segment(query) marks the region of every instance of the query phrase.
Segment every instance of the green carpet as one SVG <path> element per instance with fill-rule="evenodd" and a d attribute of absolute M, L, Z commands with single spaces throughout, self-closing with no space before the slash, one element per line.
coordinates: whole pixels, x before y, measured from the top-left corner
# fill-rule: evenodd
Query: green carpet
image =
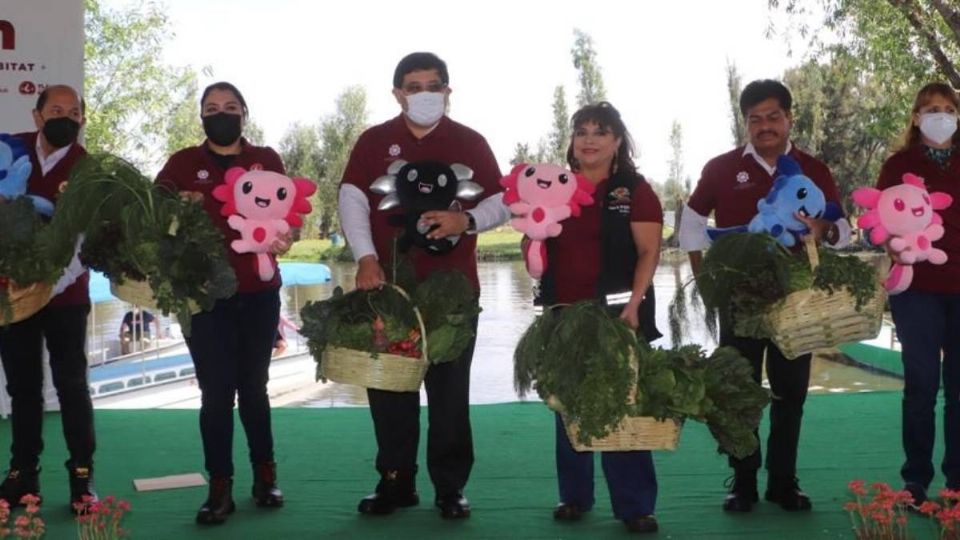
<path fill-rule="evenodd" d="M 238 511 L 223 527 L 200 528 L 193 523 L 194 512 L 205 497 L 206 487 L 135 493 L 132 479 L 202 471 L 196 411 L 97 411 L 97 483 L 100 496 L 112 494 L 131 501 L 134 509 L 125 522 L 135 538 L 275 539 L 302 538 L 583 538 L 626 538 L 624 527 L 613 519 L 599 463 L 596 509 L 578 524 L 556 524 L 551 518 L 551 509 L 557 501 L 553 451 L 553 419 L 542 403 L 476 406 L 472 408 L 477 460 L 467 492 L 474 506 L 473 518 L 462 522 L 442 522 L 431 505 L 433 494 L 421 455 L 420 506 L 384 518 L 359 517 L 355 503 L 375 485 L 373 428 L 366 408 L 312 409 L 274 409 L 274 423 L 280 483 L 289 502 L 283 510 L 257 510 L 249 499 L 250 474 L 245 464 L 245 441 L 238 428 L 235 446 L 239 473 L 235 483 Z M 840 508 L 847 499 L 846 482 L 855 478 L 899 484 L 898 469 L 901 461 L 898 392 L 815 396 L 808 400 L 800 451 L 799 475 L 815 506 L 812 513 L 790 514 L 763 502 L 749 515 L 727 515 L 720 510 L 728 468 L 702 424 L 689 423 L 684 427 L 678 451 L 655 454 L 660 490 L 657 513 L 662 530 L 651 538 L 692 539 L 719 538 L 775 538 L 780 539 L 851 538 L 848 517 Z M 45 428 L 47 442 L 42 479 L 49 539 L 71 538 L 76 536 L 66 505 L 65 452 L 57 414 L 49 414 Z M 914 538 L 933 538 L 926 519 L 913 517 L 911 529 Z M 0 430 L 0 448 L 9 446 L 9 428 Z M 933 485 L 941 488 L 944 479 L 938 476 Z"/>

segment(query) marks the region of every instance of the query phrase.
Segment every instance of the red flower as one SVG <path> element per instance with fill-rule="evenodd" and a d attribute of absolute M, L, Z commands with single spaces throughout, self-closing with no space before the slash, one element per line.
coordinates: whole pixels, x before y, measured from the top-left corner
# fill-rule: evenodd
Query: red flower
<path fill-rule="evenodd" d="M 857 496 L 866 496 L 866 491 L 864 488 L 865 482 L 862 480 L 852 480 L 848 485 L 849 489 Z"/>

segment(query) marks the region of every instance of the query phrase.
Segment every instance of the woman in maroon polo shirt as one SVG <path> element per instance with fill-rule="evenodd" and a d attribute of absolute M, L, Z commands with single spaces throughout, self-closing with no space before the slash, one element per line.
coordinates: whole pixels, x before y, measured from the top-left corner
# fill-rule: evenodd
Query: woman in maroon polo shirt
<path fill-rule="evenodd" d="M 902 443 L 907 457 L 900 471 L 906 488 L 913 495 L 915 506 L 927 500 L 927 491 L 934 477 L 933 452 L 935 437 L 935 408 L 942 375 L 944 394 L 944 426 L 945 449 L 941 467 L 948 489 L 960 490 L 960 331 L 960 248 L 960 134 L 957 130 L 957 115 L 960 105 L 957 93 L 946 83 L 932 83 L 923 87 L 917 94 L 903 146 L 884 163 L 876 187 L 882 189 L 902 183 L 903 174 L 910 172 L 924 178 L 928 192 L 945 192 L 953 197 L 953 204 L 941 212 L 945 234 L 933 245 L 947 253 L 949 259 L 942 266 L 923 262 L 914 264 L 914 277 L 909 289 L 889 299 L 898 337 L 901 343 L 904 368 L 904 396 L 902 404 Z"/>
<path fill-rule="evenodd" d="M 157 182 L 184 197 L 201 201 L 211 220 L 223 233 L 230 263 L 237 276 L 238 290 L 234 296 L 218 301 L 213 310 L 193 315 L 191 336 L 187 340 L 202 394 L 200 425 L 206 469 L 210 480 L 209 495 L 195 518 L 201 524 L 222 523 L 235 509 L 232 494 L 233 409 L 235 396 L 239 398 L 239 414 L 247 437 L 253 473 L 253 498 L 258 507 L 278 507 L 283 505 L 283 495 L 277 486 L 269 401 L 267 391 L 268 372 L 279 316 L 279 270 L 269 283 L 259 280 L 255 253 L 239 254 L 230 249 L 230 242 L 239 238 L 239 233 L 228 226 L 227 219 L 220 214 L 221 203 L 213 198 L 213 189 L 224 182 L 225 171 L 234 166 L 285 173 L 279 154 L 270 148 L 253 146 L 241 136 L 248 110 L 243 96 L 231 83 L 219 82 L 206 87 L 201 99 L 201 117 L 207 138 L 201 145 L 184 149 L 172 155 L 157 177 Z M 285 240 L 274 245 L 275 255 L 290 247 Z"/>
<path fill-rule="evenodd" d="M 632 140 L 617 110 L 607 102 L 582 107 L 572 118 L 573 133 L 567 156 L 570 167 L 596 185 L 593 204 L 583 207 L 580 217 L 565 220 L 562 235 L 547 241 L 549 263 L 547 272 L 541 280 L 540 299 L 544 305 L 594 299 L 602 300 L 615 315 L 650 341 L 660 337 L 654 323 L 653 275 L 658 262 L 663 218 L 660 202 L 649 184 L 635 169 Z M 602 452 L 601 458 L 615 517 L 623 521 L 629 531 L 640 533 L 657 531 L 658 525 L 653 515 L 658 485 L 650 451 Z M 560 502 L 554 511 L 554 518 L 561 521 L 577 521 L 593 507 L 593 452 L 575 452 L 567 436 L 560 415 L 556 415 L 556 457 Z"/>

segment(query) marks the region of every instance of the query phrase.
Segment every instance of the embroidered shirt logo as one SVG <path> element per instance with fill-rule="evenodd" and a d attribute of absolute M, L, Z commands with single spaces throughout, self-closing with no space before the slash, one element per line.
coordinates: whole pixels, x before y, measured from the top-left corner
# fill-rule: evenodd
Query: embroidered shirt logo
<path fill-rule="evenodd" d="M 388 152 L 388 154 L 392 157 L 398 157 L 401 153 L 401 149 L 399 145 L 400 144 L 393 144 L 389 147 Z"/>
<path fill-rule="evenodd" d="M 629 213 L 632 199 L 630 189 L 623 187 L 619 187 L 608 193 L 607 209 L 619 212 L 625 214 Z"/>
<path fill-rule="evenodd" d="M 748 182 L 750 177 L 749 178 L 749 174 L 745 171 L 739 171 L 741 172 L 737 173 L 736 178 L 737 182 L 742 184 Z"/>
<path fill-rule="evenodd" d="M 196 177 L 197 179 L 196 183 L 203 184 L 210 183 L 209 177 L 210 177 L 209 171 L 205 169 L 201 169 L 197 171 Z"/>
<path fill-rule="evenodd" d="M 255 163 L 250 166 L 249 170 L 252 171 L 258 171 L 263 170 L 263 165 L 259 163 Z"/>

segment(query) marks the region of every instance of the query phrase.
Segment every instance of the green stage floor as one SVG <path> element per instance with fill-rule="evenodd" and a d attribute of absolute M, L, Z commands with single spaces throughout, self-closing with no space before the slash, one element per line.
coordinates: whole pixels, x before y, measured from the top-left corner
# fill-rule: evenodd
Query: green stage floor
<path fill-rule="evenodd" d="M 238 512 L 223 526 L 201 529 L 193 523 L 194 512 L 206 495 L 206 487 L 135 493 L 132 479 L 202 471 L 196 410 L 97 411 L 97 480 L 100 496 L 112 494 L 131 501 L 133 510 L 126 521 L 133 538 L 278 539 L 307 538 L 497 538 L 626 538 L 623 526 L 612 518 L 604 481 L 597 478 L 597 508 L 578 524 L 556 524 L 551 518 L 551 509 L 557 501 L 553 451 L 553 419 L 542 403 L 474 406 L 472 410 L 477 461 L 466 493 L 474 505 L 473 518 L 462 522 L 443 522 L 431 506 L 433 494 L 421 456 L 421 506 L 378 519 L 358 516 L 355 503 L 374 486 L 374 442 L 367 408 L 309 409 L 274 409 L 274 422 L 280 483 L 289 502 L 283 510 L 258 510 L 249 499 L 250 475 L 245 459 L 245 444 L 241 431 L 236 434 Z M 897 486 L 900 461 L 899 393 L 817 395 L 808 400 L 800 452 L 799 475 L 814 504 L 813 513 L 789 514 L 768 503 L 761 503 L 751 515 L 727 515 L 720 510 L 728 468 L 702 424 L 690 423 L 684 428 L 678 451 L 655 454 L 660 490 L 657 513 L 662 531 L 646 537 L 680 539 L 736 538 L 777 539 L 852 538 L 848 516 L 842 511 L 848 480 L 885 481 Z M 65 452 L 57 414 L 49 414 L 45 428 L 47 442 L 42 479 L 49 539 L 76 538 L 66 506 Z M 933 538 L 932 530 L 926 520 L 914 516 L 911 528 L 912 538 Z M 9 446 L 9 427 L 0 428 L 0 448 Z M 942 488 L 943 477 L 936 477 L 933 487 Z"/>

